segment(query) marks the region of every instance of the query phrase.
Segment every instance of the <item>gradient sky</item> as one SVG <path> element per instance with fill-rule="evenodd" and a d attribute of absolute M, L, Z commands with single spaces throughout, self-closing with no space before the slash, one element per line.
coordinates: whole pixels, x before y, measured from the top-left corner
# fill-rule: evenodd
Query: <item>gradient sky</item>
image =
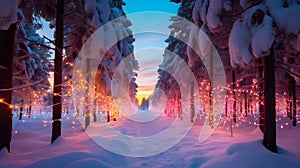
<path fill-rule="evenodd" d="M 178 4 L 171 2 L 169 1 L 171 0 L 122 0 L 128 5 L 124 6 L 124 9 L 127 14 L 128 14 L 136 12 L 151 11 L 156 11 L 172 13 L 177 14 Z"/>
<path fill-rule="evenodd" d="M 137 98 L 141 99 L 142 97 L 146 97 L 150 95 L 154 89 L 157 82 L 158 76 L 157 72 L 159 64 L 161 64 L 163 59 L 164 48 L 168 45 L 164 42 L 168 36 L 157 33 L 143 33 L 141 34 L 133 34 L 136 40 L 134 44 L 135 48 L 135 56 L 139 63 L 140 70 L 138 74 L 137 83 L 139 85 Z M 173 3 L 168 0 L 124 0 L 127 5 L 123 7 L 130 20 L 135 20 L 130 18 L 130 14 L 138 12 L 153 11 L 166 12 L 176 16 L 178 5 Z M 138 25 L 133 22 L 132 28 L 134 33 L 135 33 L 134 29 L 138 29 Z M 147 22 L 147 18 L 141 18 L 146 22 Z"/>

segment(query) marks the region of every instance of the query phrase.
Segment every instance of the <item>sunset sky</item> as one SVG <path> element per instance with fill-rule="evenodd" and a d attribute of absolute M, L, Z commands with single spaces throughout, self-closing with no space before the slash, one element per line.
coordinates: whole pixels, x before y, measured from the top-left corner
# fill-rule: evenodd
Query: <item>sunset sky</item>
<path fill-rule="evenodd" d="M 139 63 L 140 70 L 138 74 L 137 83 L 139 85 L 137 98 L 141 99 L 144 97 L 148 97 L 154 90 L 158 75 L 157 70 L 163 59 L 164 48 L 168 45 L 164 42 L 168 36 L 157 33 L 143 33 L 141 34 L 136 34 L 134 36 L 136 40 L 134 44 L 135 50 L 135 56 Z M 125 12 L 129 15 L 130 20 L 130 14 L 137 12 L 152 11 L 167 12 L 176 15 L 178 7 L 175 3 L 170 3 L 169 0 L 151 0 L 153 1 L 145 0 L 124 0 L 127 4 L 124 8 Z M 133 22 L 132 28 L 134 34 L 134 30 L 137 25 Z M 144 20 L 147 22 L 147 19 Z"/>

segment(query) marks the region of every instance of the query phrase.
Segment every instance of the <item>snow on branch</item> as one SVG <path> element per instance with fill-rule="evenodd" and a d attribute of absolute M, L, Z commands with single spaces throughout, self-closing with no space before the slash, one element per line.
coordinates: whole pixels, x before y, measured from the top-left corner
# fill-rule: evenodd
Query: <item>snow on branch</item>
<path fill-rule="evenodd" d="M 250 63 L 252 56 L 259 57 L 263 56 L 268 55 L 270 49 L 274 41 L 275 37 L 275 32 L 273 26 L 273 22 L 272 17 L 268 16 L 267 12 L 265 7 L 261 5 L 250 8 L 243 17 L 235 22 L 230 34 L 229 39 L 229 49 L 231 60 L 231 64 L 234 68 L 238 65 L 243 66 Z M 248 50 L 252 48 L 252 51 Z"/>
<path fill-rule="evenodd" d="M 3 66 L 0 65 L 0 69 L 7 69 L 7 67 Z"/>
<path fill-rule="evenodd" d="M 27 41 L 28 41 L 41 46 L 42 47 L 44 47 L 48 49 L 54 50 L 56 49 L 51 47 L 37 42 L 24 37 L 20 38 Z"/>
<path fill-rule="evenodd" d="M 43 79 L 32 83 L 31 83 L 24 85 L 18 86 L 13 88 L 1 89 L 0 88 L 0 92 L 4 92 L 8 91 L 19 90 L 25 88 L 31 87 L 37 85 L 42 82 L 48 79 L 46 78 Z"/>
<path fill-rule="evenodd" d="M 277 66 L 279 65 L 275 66 L 276 67 L 277 67 L 285 71 L 290 74 L 299 78 L 300 78 L 300 74 L 297 74 L 293 72 L 288 69 L 281 66 Z"/>

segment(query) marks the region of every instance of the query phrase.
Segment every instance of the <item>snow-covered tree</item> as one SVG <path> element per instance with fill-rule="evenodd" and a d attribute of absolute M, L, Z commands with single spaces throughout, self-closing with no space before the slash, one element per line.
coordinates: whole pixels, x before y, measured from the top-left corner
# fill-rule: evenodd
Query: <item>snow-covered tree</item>
<path fill-rule="evenodd" d="M 14 90 L 14 103 L 19 104 L 21 100 L 27 100 L 27 104 L 33 100 L 33 95 L 36 92 L 42 92 L 47 90 L 50 84 L 48 80 L 50 68 L 51 65 L 48 59 L 50 57 L 49 50 L 46 46 L 43 38 L 36 33 L 36 30 L 41 28 L 41 24 L 35 21 L 30 24 L 25 22 L 25 18 L 20 8 L 18 14 L 19 16 L 19 21 L 17 27 L 17 32 L 16 37 L 17 39 L 15 47 L 14 65 L 13 86 L 16 87 L 22 87 L 22 89 Z M 32 94 L 27 94 L 31 92 Z"/>
<path fill-rule="evenodd" d="M 33 102 L 35 102 L 37 97 L 37 93 L 43 95 L 48 89 L 50 85 L 48 80 L 51 63 L 48 59 L 50 56 L 48 46 L 45 44 L 44 39 L 37 34 L 36 30 L 40 29 L 42 25 L 38 22 L 38 18 L 34 18 L 36 19 L 30 23 L 26 23 L 26 21 L 23 14 L 22 9 L 19 9 L 18 14 L 18 20 L 16 38 L 15 50 L 13 72 L 13 87 L 18 89 L 14 90 L 13 99 L 13 103 L 20 106 L 23 109 L 21 106 L 28 106 L 26 107 L 31 108 Z M 21 111 L 19 119 L 22 119 L 22 113 Z M 28 110 L 29 114 L 31 112 Z"/>
<path fill-rule="evenodd" d="M 137 86 L 135 82 L 135 79 L 137 75 L 138 65 L 138 63 L 133 54 L 134 48 L 133 44 L 135 40 L 133 36 L 132 31 L 130 28 L 131 24 L 132 25 L 131 21 L 127 18 L 122 6 L 127 5 L 121 0 L 116 0 L 111 2 L 111 13 L 109 19 L 111 21 L 112 21 L 114 27 L 117 35 L 117 38 L 122 40 L 118 41 L 117 47 L 120 52 L 121 56 L 121 59 L 116 58 L 116 65 L 123 65 L 122 70 L 118 70 L 123 74 L 120 74 L 119 79 L 120 82 L 119 85 L 124 85 L 129 86 L 129 90 L 124 90 L 124 94 L 128 95 L 132 102 L 134 102 L 137 91 Z M 125 37 L 124 39 L 120 38 Z M 122 64 L 119 63 L 122 61 Z M 114 81 L 117 82 L 119 81 Z"/>
<path fill-rule="evenodd" d="M 219 1 L 197 0 L 193 13 L 195 23 L 199 23 L 206 34 L 211 37 L 213 43 L 221 47 L 228 47 L 229 49 L 231 65 L 235 67 L 239 66 L 244 67 L 252 61 L 254 56 L 258 58 L 264 57 L 264 140 L 263 142 L 266 147 L 272 151 L 276 152 L 277 150 L 276 144 L 275 111 L 275 85 L 274 52 L 277 46 L 278 42 L 285 39 L 289 36 L 288 45 L 298 52 L 299 22 L 294 21 L 299 15 L 299 0 L 291 1 L 277 0 L 273 1 L 269 0 L 261 1 L 257 0 L 249 1 L 250 0 L 233 1 L 227 0 Z M 285 37 L 278 38 L 281 33 L 283 33 Z M 200 49 L 206 49 L 204 48 L 199 46 Z"/>
<path fill-rule="evenodd" d="M 173 116 L 178 116 L 182 118 L 182 114 L 180 98 L 180 92 L 178 84 L 173 76 L 176 74 L 171 74 L 164 70 L 169 69 L 175 70 L 174 72 L 179 74 L 183 73 L 182 70 L 176 63 L 180 62 L 180 59 L 184 60 L 184 62 L 188 63 L 188 58 L 186 50 L 187 46 L 188 45 L 178 39 L 183 38 L 188 38 L 189 34 L 189 30 L 187 26 L 183 24 L 182 19 L 180 18 L 184 18 L 188 20 L 192 20 L 192 11 L 194 3 L 194 0 L 188 0 L 184 1 L 171 1 L 177 3 L 181 3 L 177 13 L 179 17 L 174 16 L 170 19 L 173 23 L 169 27 L 171 30 L 171 34 L 165 42 L 169 44 L 168 45 L 163 56 L 163 61 L 160 65 L 160 67 L 158 71 L 159 75 L 159 79 L 157 83 L 156 88 L 163 90 L 168 99 L 166 103 L 165 110 L 166 115 Z M 179 56 L 180 57 L 175 57 L 175 54 Z"/>
<path fill-rule="evenodd" d="M 112 46 L 106 53 L 101 61 L 96 73 L 95 82 L 96 94 L 92 97 L 96 96 L 99 108 L 108 110 L 114 107 L 108 108 L 112 104 L 111 91 L 111 82 L 117 82 L 121 85 L 120 81 L 113 81 L 113 76 L 119 63 L 123 61 L 122 68 L 124 69 L 117 71 L 123 73 L 119 75 L 121 81 L 125 84 L 129 85 L 129 90 L 125 90 L 127 95 L 130 90 L 129 94 L 133 100 L 136 93 L 136 86 L 134 78 L 136 77 L 136 72 L 138 65 L 133 55 L 133 45 L 134 39 L 130 30 L 131 22 L 127 19 L 122 7 L 125 3 L 119 0 L 108 1 L 108 0 L 99 1 L 89 0 L 84 1 L 76 1 L 71 3 L 71 6 L 67 6 L 66 10 L 74 14 L 66 16 L 65 22 L 66 24 L 66 57 L 64 60 L 64 77 L 65 81 L 69 80 L 72 76 L 74 63 L 75 64 L 78 57 L 79 53 L 83 45 L 87 40 L 97 29 L 106 24 L 110 27 L 111 34 L 105 34 L 100 41 L 98 45 L 99 48 L 104 47 L 108 39 L 121 39 L 117 43 Z M 88 105 L 96 101 L 92 101 L 86 98 L 86 107 L 83 111 L 87 121 L 89 118 L 91 108 L 96 109 L 95 105 L 92 107 Z M 76 100 L 75 104 L 79 105 L 79 100 Z M 86 60 L 91 66 L 91 61 Z M 109 24 L 107 24 L 109 21 L 113 21 Z M 89 71 L 87 68 L 85 71 Z M 122 37 L 127 37 L 122 39 Z"/>
<path fill-rule="evenodd" d="M 8 51 L 13 53 L 5 54 L 7 61 L 1 61 L 1 63 L 6 63 L 10 65 L 10 60 L 11 56 L 14 56 L 13 61 L 13 67 L 7 66 L 8 71 L 12 70 L 13 74 L 8 73 L 4 73 L 7 75 L 0 75 L 6 78 L 5 82 L 10 83 L 11 79 L 14 84 L 9 87 L 1 88 L 6 89 L 14 87 L 14 97 L 13 102 L 7 100 L 6 102 L 10 104 L 15 103 L 20 103 L 20 99 L 29 98 L 29 103 L 32 98 L 33 94 L 28 94 L 28 90 L 31 93 L 43 90 L 46 90 L 49 85 L 48 78 L 49 67 L 50 65 L 48 59 L 48 46 L 44 45 L 44 40 L 35 31 L 40 28 L 40 24 L 37 19 L 42 16 L 46 18 L 45 16 L 50 14 L 53 8 L 49 8 L 49 3 L 54 1 L 43 2 L 31 0 L 31 1 L 24 0 L 20 1 L 13 1 L 1 0 L 1 12 L 0 16 L 1 24 L 0 29 L 4 31 L 10 27 L 10 37 L 9 38 L 7 32 L 3 32 L 6 36 L 0 39 L 6 44 L 0 46 L 5 48 L 0 51 Z M 0 131 L 8 134 L 2 137 L 9 137 L 11 132 L 11 125 L 10 127 L 10 131 Z M 11 123 L 11 116 L 5 120 L 7 121 L 0 123 Z M 12 48 L 7 48 L 11 45 L 15 46 L 15 50 L 13 52 Z M 9 142 L 7 138 L 3 138 L 7 142 Z M 13 78 L 9 76 L 9 75 L 13 75 Z M 16 30 L 16 37 L 14 31 Z M 12 114 L 7 113 L 8 116 Z M 29 104 L 29 110 L 31 108 Z M 16 38 L 16 40 L 11 40 Z"/>
<path fill-rule="evenodd" d="M 10 106 L 12 103 L 12 92 L 11 87 L 12 89 L 13 66 L 14 44 L 15 38 L 16 24 L 17 20 L 18 0 L 8 1 L 10 0 L 1 0 L 0 3 L 0 90 L 0 100 L 1 98 L 0 107 L 0 137 L 1 135 L 0 144 L 0 150 L 6 148 L 10 153 L 10 144 L 12 132 L 12 109 Z"/>

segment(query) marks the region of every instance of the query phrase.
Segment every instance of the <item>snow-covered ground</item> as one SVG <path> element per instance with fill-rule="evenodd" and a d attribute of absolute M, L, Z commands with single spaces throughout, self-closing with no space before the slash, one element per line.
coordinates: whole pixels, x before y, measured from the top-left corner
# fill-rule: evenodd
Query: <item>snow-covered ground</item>
<path fill-rule="evenodd" d="M 221 127 L 217 128 L 207 141 L 199 144 L 198 137 L 201 126 L 196 124 L 187 135 L 184 139 L 170 149 L 160 154 L 148 157 L 126 157 L 108 151 L 96 144 L 83 130 L 78 120 L 70 114 L 63 115 L 62 136 L 54 144 L 50 144 L 51 132 L 51 113 L 40 114 L 36 113 L 29 118 L 24 117 L 24 120 L 19 121 L 14 115 L 13 128 L 13 137 L 11 145 L 11 153 L 9 154 L 4 150 L 0 151 L 0 167 L 41 167 L 45 168 L 50 167 L 87 167 L 91 168 L 96 167 L 273 167 L 300 167 L 300 125 L 294 127 L 284 124 L 283 130 L 278 123 L 277 135 L 279 150 L 277 154 L 270 152 L 263 147 L 261 143 L 262 134 L 257 126 L 242 123 L 237 127 L 233 127 L 233 137 L 230 136 L 229 122 Z M 111 123 L 116 129 L 129 135 L 138 136 L 143 136 L 154 135 L 167 128 L 175 119 L 168 117 L 161 117 L 152 122 L 140 123 L 129 121 L 124 118 L 120 118 L 116 121 Z M 281 123 L 291 122 L 288 119 L 282 118 Z M 106 119 L 102 118 L 103 122 Z"/>

